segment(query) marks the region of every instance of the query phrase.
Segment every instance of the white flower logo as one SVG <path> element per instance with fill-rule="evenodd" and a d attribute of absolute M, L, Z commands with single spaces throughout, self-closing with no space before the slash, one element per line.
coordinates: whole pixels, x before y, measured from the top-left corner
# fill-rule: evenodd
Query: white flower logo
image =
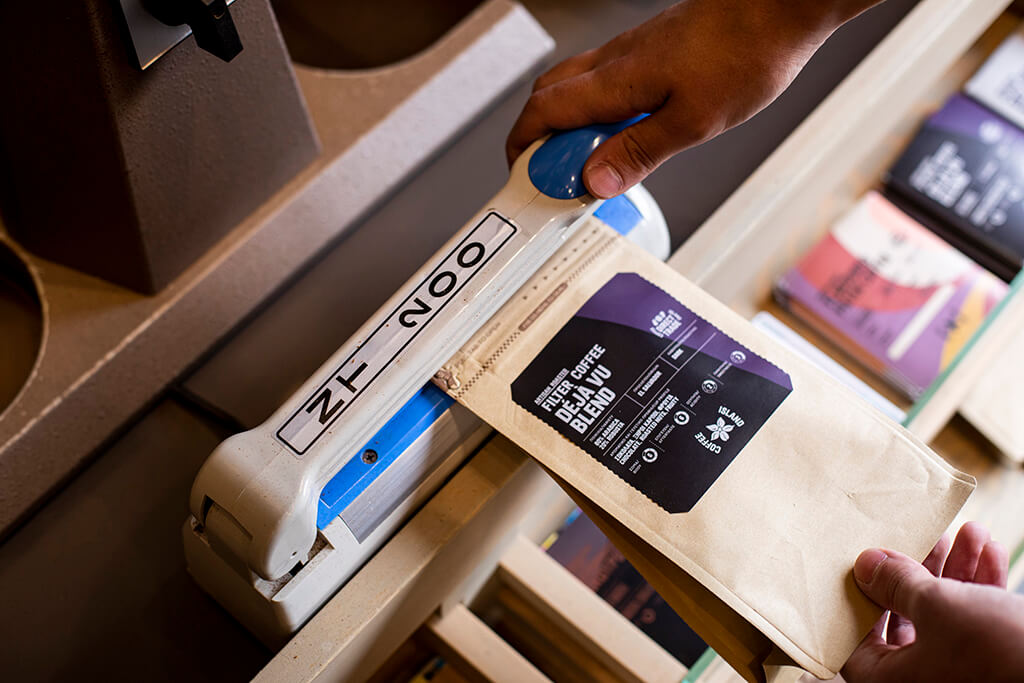
<path fill-rule="evenodd" d="M 720 416 L 715 424 L 706 425 L 706 427 L 710 433 L 710 439 L 713 441 L 717 439 L 724 441 L 728 441 L 729 435 L 733 428 L 733 424 L 727 424 Z"/>

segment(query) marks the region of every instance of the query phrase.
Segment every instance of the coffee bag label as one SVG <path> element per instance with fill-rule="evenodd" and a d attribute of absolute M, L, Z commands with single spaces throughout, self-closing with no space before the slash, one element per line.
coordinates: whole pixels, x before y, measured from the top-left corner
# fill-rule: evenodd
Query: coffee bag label
<path fill-rule="evenodd" d="M 619 273 L 593 295 L 541 351 L 512 384 L 513 399 L 670 513 L 690 511 L 793 389 L 786 372 L 741 345 L 656 286 L 634 273 Z"/>

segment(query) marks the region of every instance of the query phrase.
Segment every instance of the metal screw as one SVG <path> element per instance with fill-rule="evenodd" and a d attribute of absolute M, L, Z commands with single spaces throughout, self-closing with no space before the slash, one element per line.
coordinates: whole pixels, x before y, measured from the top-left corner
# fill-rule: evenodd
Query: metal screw
<path fill-rule="evenodd" d="M 375 450 L 367 449 L 362 455 L 362 461 L 367 464 L 372 464 L 376 462 L 378 458 L 378 454 Z"/>

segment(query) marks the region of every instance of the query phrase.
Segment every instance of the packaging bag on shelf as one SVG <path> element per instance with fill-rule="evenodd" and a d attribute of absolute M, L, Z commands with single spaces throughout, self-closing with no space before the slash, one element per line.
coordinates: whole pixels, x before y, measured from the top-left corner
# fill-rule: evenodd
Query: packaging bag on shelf
<path fill-rule="evenodd" d="M 877 374 L 907 397 L 919 398 L 953 361 L 1006 294 L 1008 286 L 873 190 L 856 202 L 802 258 L 776 281 L 774 291 L 778 303 L 821 333 L 866 368 Z"/>
<path fill-rule="evenodd" d="M 604 228 L 594 225 L 576 234 L 437 374 L 437 383 L 534 457 L 560 483 L 696 632 L 750 682 L 771 679 L 793 664 L 825 679 L 834 676 L 881 612 L 855 586 L 851 569 L 860 550 L 881 545 L 923 559 L 973 490 L 974 479 L 951 468 L 919 440 L 661 262 Z"/>

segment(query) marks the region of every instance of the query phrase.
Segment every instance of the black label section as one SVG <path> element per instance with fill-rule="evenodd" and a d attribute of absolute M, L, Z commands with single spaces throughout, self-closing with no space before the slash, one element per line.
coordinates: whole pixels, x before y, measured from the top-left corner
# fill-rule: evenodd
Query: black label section
<path fill-rule="evenodd" d="M 787 375 L 675 301 L 661 290 L 632 274 L 621 274 L 609 282 L 560 331 L 511 385 L 515 402 L 551 426 L 670 513 L 689 512 L 792 390 Z"/>

